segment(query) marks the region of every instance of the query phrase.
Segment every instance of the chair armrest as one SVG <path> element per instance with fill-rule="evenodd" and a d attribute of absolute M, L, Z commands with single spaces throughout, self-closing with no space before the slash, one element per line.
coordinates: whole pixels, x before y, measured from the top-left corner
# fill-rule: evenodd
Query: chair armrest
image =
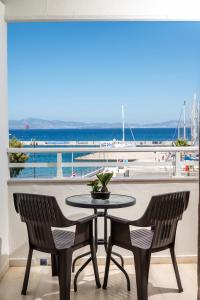
<path fill-rule="evenodd" d="M 97 214 L 94 214 L 89 216 L 76 220 L 75 223 L 76 221 L 76 225 L 81 224 L 87 223 L 97 218 L 98 217 Z"/>
<path fill-rule="evenodd" d="M 80 219 L 76 221 L 75 241 L 74 244 L 77 245 L 75 244 L 85 243 L 85 242 L 89 243 L 93 237 L 93 220 L 97 218 L 97 215 L 95 214 Z"/>
<path fill-rule="evenodd" d="M 114 222 L 120 223 L 125 225 L 129 225 L 139 227 L 151 227 L 151 224 L 148 224 L 142 220 L 142 217 L 141 219 L 133 220 L 129 220 L 118 217 L 113 216 L 109 215 L 108 214 L 107 218 Z"/>
<path fill-rule="evenodd" d="M 85 217 L 75 220 L 71 220 L 67 218 L 66 219 L 63 215 L 62 223 L 63 224 L 59 226 L 62 227 L 69 227 L 83 224 L 91 221 L 96 218 L 97 218 L 97 215 L 93 214 L 95 215 L 92 215 Z"/>
<path fill-rule="evenodd" d="M 107 218 L 110 219 L 111 223 L 112 221 L 115 222 L 120 223 L 125 225 L 129 225 L 132 221 L 118 217 L 109 215 L 107 215 Z"/>
<path fill-rule="evenodd" d="M 110 219 L 111 223 L 111 238 L 115 245 L 121 245 L 119 244 L 127 245 L 128 248 L 131 244 L 130 230 L 129 226 L 131 222 L 130 220 L 125 220 L 127 219 L 120 218 L 113 216 L 108 215 L 107 218 Z"/>
<path fill-rule="evenodd" d="M 107 218 L 110 219 L 111 223 L 111 238 L 114 244 L 117 245 L 126 245 L 127 249 L 131 249 L 130 248 L 132 244 L 131 240 L 130 227 L 129 228 L 130 225 L 140 227 L 150 227 L 146 220 L 141 219 L 130 221 L 132 220 L 128 220 L 121 218 L 117 217 L 108 215 Z"/>

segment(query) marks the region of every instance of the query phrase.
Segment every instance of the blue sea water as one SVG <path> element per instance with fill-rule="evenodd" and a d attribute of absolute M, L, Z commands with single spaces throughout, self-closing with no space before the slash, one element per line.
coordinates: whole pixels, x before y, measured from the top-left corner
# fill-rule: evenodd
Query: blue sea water
<path fill-rule="evenodd" d="M 14 130 L 10 130 L 10 134 L 23 141 L 31 140 L 33 139 L 43 141 L 105 141 L 110 141 L 114 139 L 118 140 L 122 140 L 122 128 L 115 128 L 113 129 L 30 129 Z M 177 128 L 133 128 L 132 131 L 127 127 L 125 130 L 125 138 L 127 141 L 131 141 L 134 139 L 137 141 L 159 141 L 176 140 L 178 136 Z M 190 139 L 190 128 L 187 128 L 186 132 L 187 136 L 187 139 Z M 183 136 L 183 129 L 181 133 Z"/>
<path fill-rule="evenodd" d="M 114 139 L 118 140 L 122 140 L 122 128 L 116 129 L 41 129 L 37 129 L 9 130 L 10 138 L 15 137 L 22 141 L 28 141 L 32 140 L 39 141 L 65 142 L 72 141 L 110 141 Z M 133 139 L 137 141 L 169 141 L 176 140 L 178 135 L 177 129 L 173 128 L 138 128 L 132 129 L 132 134 L 130 129 L 126 128 L 125 131 L 125 141 L 133 141 Z M 56 177 L 56 168 L 24 168 L 18 177 L 27 178 L 43 178 Z M 30 152 L 28 162 L 56 162 L 57 158 L 56 154 L 40 153 L 35 154 L 31 153 Z M 63 175 L 66 177 L 72 176 L 73 173 L 79 176 L 82 176 L 93 171 L 98 168 L 75 167 L 77 168 L 63 168 Z M 72 153 L 63 153 L 62 158 L 63 162 L 72 162 Z M 73 153 L 73 160 L 75 160 L 79 157 L 88 153 L 83 153 Z M 186 131 L 188 141 L 190 138 L 190 130 L 188 127 Z M 183 133 L 181 130 L 181 136 Z M 55 147 L 53 146 L 47 146 L 50 147 Z"/>

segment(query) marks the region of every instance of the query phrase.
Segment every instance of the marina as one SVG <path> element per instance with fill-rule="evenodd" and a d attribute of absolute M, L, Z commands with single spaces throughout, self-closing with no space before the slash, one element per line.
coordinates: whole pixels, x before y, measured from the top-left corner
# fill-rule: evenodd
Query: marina
<path fill-rule="evenodd" d="M 141 178 L 147 176 L 154 178 L 158 177 L 171 178 L 174 176 L 197 176 L 198 170 L 198 161 L 197 150 L 194 146 L 196 143 L 194 138 L 196 130 L 196 122 L 192 129 L 185 126 L 184 121 L 184 127 L 170 128 L 125 128 L 124 113 L 124 109 L 122 105 L 122 128 L 106 129 L 84 129 L 36 130 L 32 129 L 16 130 L 10 130 L 11 138 L 15 137 L 22 141 L 23 149 L 22 153 L 27 153 L 29 159 L 24 163 L 20 163 L 10 164 L 11 173 L 14 168 L 22 168 L 16 177 L 21 178 L 90 178 L 100 172 L 112 172 L 114 177 L 120 177 Z M 183 136 L 187 138 L 187 147 L 181 150 L 180 147 L 175 147 L 177 139 Z M 71 139 L 71 137 L 76 137 L 76 139 Z"/>
<path fill-rule="evenodd" d="M 191 118 L 190 127 L 186 127 L 186 102 L 184 101 L 176 128 L 126 128 L 125 123 L 125 116 L 124 105 L 121 106 L 122 122 L 122 128 L 70 129 L 40 129 L 32 129 L 28 126 L 23 130 L 10 130 L 11 139 L 16 137 L 21 140 L 23 149 L 28 154 L 26 163 L 10 164 L 10 171 L 12 175 L 12 169 L 21 167 L 20 171 L 16 173 L 18 177 L 35 177 L 33 178 L 42 177 L 91 177 L 100 172 L 112 172 L 114 177 L 132 177 L 137 178 L 137 176 L 163 176 L 167 177 L 180 176 L 198 176 L 198 162 L 199 158 L 198 153 L 198 143 L 199 115 L 199 103 L 194 93 L 190 111 Z M 187 146 L 180 150 L 181 146 Z"/>

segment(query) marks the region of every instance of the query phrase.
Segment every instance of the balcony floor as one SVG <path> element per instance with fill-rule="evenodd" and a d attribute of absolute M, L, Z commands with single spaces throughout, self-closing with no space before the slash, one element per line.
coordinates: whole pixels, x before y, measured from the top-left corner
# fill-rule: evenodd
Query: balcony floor
<path fill-rule="evenodd" d="M 24 272 L 24 267 L 11 267 L 0 283 L 0 299 L 5 300 L 54 300 L 59 300 L 58 285 L 58 281 L 57 277 L 53 278 L 51 276 L 51 270 L 49 266 L 47 267 L 32 267 L 27 296 L 25 297 L 20 295 L 20 293 Z M 159 264 L 152 264 L 150 269 L 149 288 L 149 299 L 156 300 L 191 300 L 196 299 L 197 284 L 196 275 L 196 264 L 183 264 L 179 265 L 179 269 L 181 275 L 184 292 L 180 294 L 177 293 L 176 283 L 172 267 L 170 264 L 161 265 Z M 85 272 L 80 276 L 78 284 L 78 291 L 75 295 L 72 288 L 71 291 L 71 300 L 88 300 L 92 299 L 99 300 L 109 299 L 122 300 L 137 300 L 134 269 L 133 266 L 127 266 L 126 269 L 130 275 L 131 283 L 131 292 L 127 292 L 126 287 L 126 283 L 122 274 L 112 266 L 111 267 L 108 289 L 105 291 L 101 289 L 96 289 L 94 285 L 93 275 L 93 271 L 91 267 L 88 267 Z M 100 266 L 99 271 L 100 271 L 101 283 L 103 279 L 104 267 Z"/>

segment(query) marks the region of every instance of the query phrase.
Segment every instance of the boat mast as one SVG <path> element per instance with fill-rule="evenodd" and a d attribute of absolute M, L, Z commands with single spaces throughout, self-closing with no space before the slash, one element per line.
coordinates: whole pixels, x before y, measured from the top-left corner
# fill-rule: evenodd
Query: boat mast
<path fill-rule="evenodd" d="M 198 95 L 194 94 L 192 103 L 191 120 L 191 141 L 193 145 L 197 145 L 198 143 L 199 119 L 199 101 L 197 100 L 197 96 Z"/>
<path fill-rule="evenodd" d="M 124 145 L 125 139 L 125 131 L 124 118 L 124 107 L 122 104 L 122 133 L 123 133 L 122 138 L 122 142 Z"/>
<path fill-rule="evenodd" d="M 184 129 L 183 135 L 183 139 L 186 140 L 186 103 L 184 100 L 183 111 L 183 128 L 184 126 L 183 131 Z"/>
<path fill-rule="evenodd" d="M 179 140 L 181 137 L 181 124 L 182 112 L 182 108 L 179 116 L 179 119 L 177 124 L 178 138 Z"/>
<path fill-rule="evenodd" d="M 178 122 L 178 139 L 180 139 L 180 126 Z"/>

